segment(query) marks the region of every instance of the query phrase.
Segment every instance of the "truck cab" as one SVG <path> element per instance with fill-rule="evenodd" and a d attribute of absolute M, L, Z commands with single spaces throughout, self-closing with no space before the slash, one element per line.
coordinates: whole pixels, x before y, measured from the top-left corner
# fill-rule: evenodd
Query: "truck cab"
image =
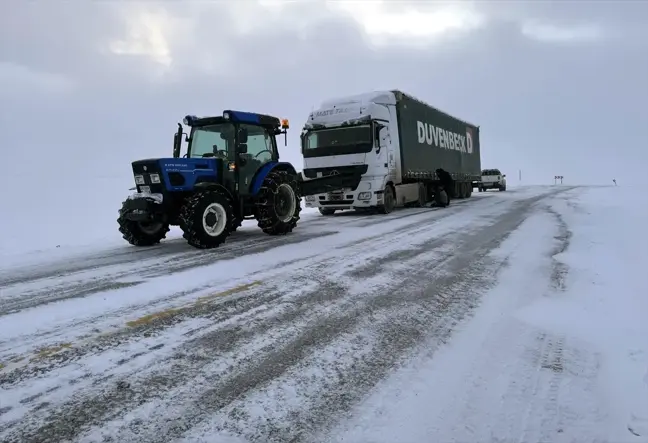
<path fill-rule="evenodd" d="M 497 189 L 500 191 L 506 191 L 506 175 L 501 173 L 500 169 L 483 169 L 482 172 L 481 181 L 478 186 L 479 192 L 485 191 L 489 189 Z"/>
<path fill-rule="evenodd" d="M 392 202 L 387 201 L 387 211 L 396 206 L 398 189 L 394 188 L 393 183 L 400 183 L 401 179 L 399 140 L 394 95 L 389 93 L 373 95 L 368 94 L 355 96 L 324 102 L 319 109 L 311 113 L 302 131 L 301 144 L 304 161 L 303 174 L 307 179 L 332 175 L 354 173 L 363 175 L 356 189 L 348 188 L 306 197 L 306 207 L 318 208 L 323 215 L 330 215 L 339 210 L 384 207 L 387 200 L 391 198 Z M 387 197 L 384 190 L 391 187 L 387 192 Z"/>

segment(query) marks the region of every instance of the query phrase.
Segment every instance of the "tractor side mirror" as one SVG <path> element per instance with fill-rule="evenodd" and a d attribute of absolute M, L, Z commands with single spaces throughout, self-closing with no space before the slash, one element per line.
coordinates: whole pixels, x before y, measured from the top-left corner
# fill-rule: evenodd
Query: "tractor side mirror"
<path fill-rule="evenodd" d="M 501 176 L 504 178 L 507 176 L 505 174 Z"/>
<path fill-rule="evenodd" d="M 246 128 L 240 128 L 238 132 L 238 142 L 241 144 L 246 144 L 248 140 L 248 132 Z"/>
<path fill-rule="evenodd" d="M 182 125 L 178 123 L 178 131 L 174 134 L 173 149 L 173 158 L 179 158 L 180 156 L 182 137 L 183 134 Z"/>
<path fill-rule="evenodd" d="M 238 153 L 242 154 L 246 154 L 248 152 L 248 148 L 247 143 L 239 143 L 238 149 Z"/>

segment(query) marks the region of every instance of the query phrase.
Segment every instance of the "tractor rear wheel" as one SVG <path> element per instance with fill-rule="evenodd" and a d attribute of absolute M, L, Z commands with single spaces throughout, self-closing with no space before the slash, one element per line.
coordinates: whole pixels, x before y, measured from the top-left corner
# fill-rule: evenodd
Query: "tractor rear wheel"
<path fill-rule="evenodd" d="M 157 244 L 166 237 L 166 233 L 169 232 L 169 224 L 165 222 L 146 222 L 129 220 L 125 216 L 127 212 L 126 205 L 126 200 L 122 204 L 117 221 L 119 225 L 119 232 L 122 233 L 124 239 L 134 246 L 151 246 Z"/>
<path fill-rule="evenodd" d="M 231 227 L 234 216 L 232 204 L 228 196 L 217 188 L 198 193 L 188 198 L 181 210 L 180 218 L 183 231 L 183 236 L 191 246 L 200 249 L 208 249 L 215 248 L 223 243 L 232 231 Z"/>
<path fill-rule="evenodd" d="M 297 179 L 296 175 L 283 171 L 273 171 L 268 174 L 263 182 L 256 201 L 258 226 L 267 234 L 272 235 L 284 235 L 292 231 L 295 227 L 300 217 L 301 205 L 301 199 L 299 195 Z"/>

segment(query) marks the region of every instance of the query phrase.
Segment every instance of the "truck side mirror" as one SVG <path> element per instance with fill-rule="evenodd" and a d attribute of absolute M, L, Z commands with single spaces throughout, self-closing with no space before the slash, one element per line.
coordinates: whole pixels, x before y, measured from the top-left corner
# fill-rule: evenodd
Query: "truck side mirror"
<path fill-rule="evenodd" d="M 507 176 L 505 174 L 501 176 L 504 178 Z"/>
<path fill-rule="evenodd" d="M 385 126 L 381 124 L 375 124 L 374 129 L 374 144 L 376 148 L 376 153 L 380 153 L 380 132 Z"/>
<path fill-rule="evenodd" d="M 238 147 L 237 152 L 241 154 L 244 154 L 248 152 L 248 148 L 247 143 L 239 143 Z"/>

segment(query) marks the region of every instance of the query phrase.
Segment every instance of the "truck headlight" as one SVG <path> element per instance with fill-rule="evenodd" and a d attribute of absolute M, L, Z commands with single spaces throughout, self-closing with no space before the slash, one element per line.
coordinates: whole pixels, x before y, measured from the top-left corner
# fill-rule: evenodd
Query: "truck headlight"
<path fill-rule="evenodd" d="M 150 177 L 151 183 L 155 184 L 159 184 L 160 182 L 160 178 L 159 174 L 150 174 Z"/>
<path fill-rule="evenodd" d="M 145 182 L 143 175 L 135 175 L 135 183 L 138 185 L 143 185 Z"/>
<path fill-rule="evenodd" d="M 371 198 L 371 192 L 360 192 L 358 195 L 358 199 L 361 200 L 370 200 Z"/>

